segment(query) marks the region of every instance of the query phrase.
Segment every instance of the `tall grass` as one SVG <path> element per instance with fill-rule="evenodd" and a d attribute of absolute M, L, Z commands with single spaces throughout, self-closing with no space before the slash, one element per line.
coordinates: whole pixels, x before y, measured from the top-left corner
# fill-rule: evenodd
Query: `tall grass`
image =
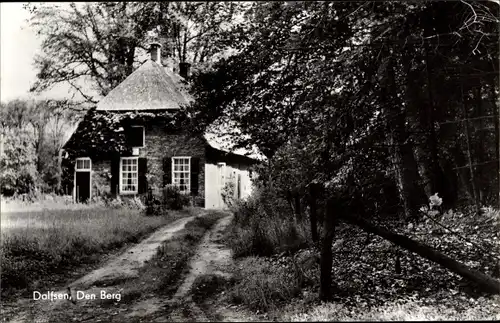
<path fill-rule="evenodd" d="M 293 217 L 292 211 L 286 201 L 270 189 L 263 189 L 256 192 L 247 201 L 236 201 L 232 209 L 235 215 L 234 219 L 230 226 L 226 235 L 226 240 L 228 244 L 232 249 L 235 257 L 256 256 L 269 256 L 276 253 L 291 251 L 292 252 L 311 244 L 310 233 L 310 228 L 305 216 L 302 221 L 295 221 Z"/>
<path fill-rule="evenodd" d="M 299 278 L 299 272 L 292 266 L 274 264 L 261 257 L 248 257 L 240 261 L 235 278 L 236 283 L 230 290 L 229 295 L 233 303 L 242 303 L 254 310 L 266 311 L 278 308 L 280 304 L 288 302 L 301 293 L 301 282 Z"/>
<path fill-rule="evenodd" d="M 301 272 L 293 262 L 279 262 L 267 257 L 277 254 L 286 253 L 293 253 L 302 248 L 312 245 L 309 225 L 305 215 L 302 221 L 297 221 L 287 201 L 270 188 L 259 188 L 247 201 L 236 201 L 232 206 L 232 210 L 235 216 L 225 235 L 225 241 L 232 250 L 234 258 L 242 258 L 237 260 L 238 265 L 235 274 L 235 283 L 230 289 L 228 294 L 232 303 L 242 303 L 254 310 L 268 311 L 277 308 L 283 304 L 289 302 L 300 294 L 303 284 Z"/>
<path fill-rule="evenodd" d="M 13 289 L 29 289 L 40 285 L 65 272 L 71 267 L 84 263 L 92 263 L 98 261 L 100 255 L 104 252 L 121 246 L 128 242 L 136 242 L 144 235 L 176 218 L 189 214 L 185 212 L 179 212 L 168 217 L 148 217 L 141 215 L 140 210 L 120 208 L 116 209 L 110 209 L 102 207 L 98 207 L 91 209 L 69 210 L 46 210 L 34 212 L 1 213 L 1 243 L 0 247 L 2 268 L 1 278 L 3 296 L 7 296 Z"/>

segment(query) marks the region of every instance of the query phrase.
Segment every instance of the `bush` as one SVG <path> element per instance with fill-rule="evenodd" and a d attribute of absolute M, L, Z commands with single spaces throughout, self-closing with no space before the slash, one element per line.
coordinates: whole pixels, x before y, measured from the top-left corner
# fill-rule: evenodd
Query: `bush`
<path fill-rule="evenodd" d="M 148 216 L 156 215 L 160 215 L 165 216 L 169 214 L 169 210 L 180 210 L 189 205 L 190 203 L 190 198 L 188 195 L 182 194 L 177 186 L 168 185 L 163 188 L 161 198 L 155 195 L 150 193 L 142 199 L 145 201 L 144 214 Z"/>
<path fill-rule="evenodd" d="M 293 213 L 287 202 L 273 191 L 269 189 L 261 189 L 256 192 L 246 201 L 236 201 L 232 209 L 235 215 L 235 217 L 226 235 L 226 240 L 232 249 L 235 257 L 241 257 L 253 255 L 266 256 L 282 252 L 295 251 L 310 244 L 310 240 L 309 227 L 305 220 L 301 222 L 295 222 Z"/>
<path fill-rule="evenodd" d="M 166 205 L 167 209 L 176 210 L 180 210 L 184 207 L 189 205 L 190 199 L 188 195 L 182 194 L 177 186 L 171 185 L 166 185 L 163 190 L 163 203 Z"/>
<path fill-rule="evenodd" d="M 166 208 L 162 203 L 163 202 L 154 196 L 146 200 L 146 206 L 144 210 L 144 214 L 147 216 L 166 215 L 168 214 L 168 210 Z"/>
<path fill-rule="evenodd" d="M 230 181 L 226 182 L 221 193 L 223 201 L 228 207 L 233 207 L 235 204 L 236 200 L 235 196 L 235 192 L 236 188 L 235 189 L 235 184 L 233 181 Z"/>

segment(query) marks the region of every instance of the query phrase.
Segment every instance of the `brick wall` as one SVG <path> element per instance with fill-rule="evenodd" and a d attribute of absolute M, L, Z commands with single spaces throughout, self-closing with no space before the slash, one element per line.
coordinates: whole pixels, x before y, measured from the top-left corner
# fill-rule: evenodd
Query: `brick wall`
<path fill-rule="evenodd" d="M 199 199 L 203 200 L 205 191 L 205 142 L 200 138 L 196 138 L 186 133 L 173 133 L 165 131 L 163 127 L 157 126 L 148 126 L 145 131 L 145 147 L 139 149 L 139 157 L 143 157 L 147 158 L 147 173 L 148 187 L 156 191 L 160 191 L 163 186 L 163 157 L 185 156 L 198 157 L 200 161 L 198 178 L 199 192 Z M 111 193 L 111 163 L 109 160 L 103 161 L 93 161 L 92 190 L 92 196 L 106 195 Z M 198 205 L 203 203 L 198 201 Z"/>
<path fill-rule="evenodd" d="M 205 166 L 205 142 L 200 138 L 196 138 L 186 133 L 169 133 L 157 126 L 146 128 L 145 135 L 145 148 L 140 148 L 140 157 L 146 157 L 148 161 L 147 166 L 148 170 L 147 175 L 149 187 L 155 190 L 159 190 L 163 185 L 163 157 L 185 156 L 198 157 L 200 161 L 198 180 L 199 188 L 199 196 L 203 198 L 205 189 L 205 178 L 204 174 Z"/>

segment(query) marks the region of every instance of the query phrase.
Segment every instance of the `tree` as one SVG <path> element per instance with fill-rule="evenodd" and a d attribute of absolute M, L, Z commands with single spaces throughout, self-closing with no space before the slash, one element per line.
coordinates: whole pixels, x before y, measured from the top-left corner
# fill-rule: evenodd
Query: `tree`
<path fill-rule="evenodd" d="M 10 179 L 4 178 L 9 187 L 5 189 L 6 194 L 13 194 L 17 192 L 30 192 L 35 188 L 47 190 L 57 188 L 60 183 L 60 172 L 58 160 L 59 153 L 70 131 L 76 123 L 79 112 L 72 102 L 64 100 L 40 100 L 36 101 L 14 100 L 3 104 L 0 112 L 2 121 L 0 130 L 5 141 L 4 148 L 6 154 L 3 166 Z M 16 180 L 21 173 L 26 178 L 30 178 L 29 185 Z M 16 145 L 23 145 L 22 149 Z"/>
<path fill-rule="evenodd" d="M 71 3 L 67 5 L 56 5 L 52 4 L 30 5 L 26 7 L 32 15 L 30 19 L 31 26 L 42 38 L 42 54 L 35 57 L 35 65 L 38 71 L 37 81 L 32 88 L 33 91 L 42 91 L 60 83 L 68 84 L 87 101 L 96 103 L 96 95 L 105 95 L 128 75 L 137 64 L 136 48 L 145 48 L 144 39 L 147 31 L 156 26 L 158 17 L 158 4 L 152 3 L 121 3 L 79 4 Z"/>
<path fill-rule="evenodd" d="M 0 189 L 3 195 L 10 196 L 16 194 L 22 194 L 31 192 L 34 189 L 37 179 L 35 164 L 35 155 L 33 150 L 31 149 L 32 139 L 31 135 L 26 131 L 15 129 L 9 129 L 2 131 L 3 143 L 3 154 L 0 158 L 0 181 L 1 185 Z"/>
<path fill-rule="evenodd" d="M 496 7 L 462 1 L 458 3 L 440 2 L 403 3 L 399 2 L 374 3 L 296 2 L 257 3 L 250 10 L 252 24 L 240 41 L 243 45 L 238 53 L 215 64 L 212 71 L 195 76 L 192 89 L 196 100 L 191 110 L 201 125 L 216 122 L 234 122 L 244 136 L 236 138 L 242 146 L 256 145 L 273 161 L 280 148 L 292 139 L 298 138 L 313 162 L 308 165 L 314 176 L 301 173 L 308 181 L 321 183 L 326 191 L 327 213 L 323 224 L 320 296 L 324 299 L 330 297 L 331 273 L 331 247 L 336 221 L 349 219 L 349 215 L 362 215 L 365 221 L 379 220 L 398 224 L 417 219 L 419 204 L 425 201 L 423 176 L 430 181 L 430 189 L 440 189 L 437 183 L 455 166 L 445 163 L 445 156 L 453 155 L 455 147 L 449 143 L 439 143 L 437 134 L 439 123 L 460 118 L 460 103 L 463 97 L 456 94 L 456 83 L 472 83 L 462 74 L 471 75 L 474 68 L 483 71 L 497 71 L 498 64 L 491 59 L 498 56 L 498 48 L 491 45 L 497 30 Z M 381 205 L 376 201 L 383 201 L 380 190 L 390 178 L 399 188 L 401 202 L 397 213 L 407 215 L 398 220 L 397 215 L 388 216 L 389 205 Z M 432 260 L 459 274 L 465 274 L 462 264 L 444 261 L 441 253 Z M 428 249 L 417 248 L 393 238 L 395 243 L 430 259 Z M 436 93 L 432 82 L 435 78 L 450 91 Z M 451 11 L 464 13 L 450 18 L 446 13 Z M 456 136 L 457 131 L 449 131 L 445 139 Z M 469 269 L 464 277 L 475 280 Z M 416 149 L 423 142 L 429 146 Z M 367 230 L 367 226 L 351 221 Z M 450 59 L 442 60 L 443 53 Z"/>
<path fill-rule="evenodd" d="M 159 36 L 166 40 L 166 46 L 172 56 L 176 58 L 179 62 L 190 62 L 195 65 L 209 62 L 234 46 L 234 31 L 240 29 L 244 24 L 243 14 L 248 4 L 236 2 L 172 2 L 168 9 L 168 14 L 163 16 L 159 30 Z"/>
<path fill-rule="evenodd" d="M 63 83 L 69 85 L 88 102 L 95 104 L 100 96 L 104 96 L 142 63 L 140 54 L 149 50 L 149 42 L 159 37 L 168 55 L 174 55 L 182 62 L 189 60 L 193 63 L 208 61 L 229 46 L 228 38 L 233 26 L 233 19 L 243 6 L 235 3 L 159 2 L 105 2 L 107 3 L 63 4 L 30 4 L 25 7 L 32 15 L 30 19 L 31 26 L 42 38 L 42 54 L 35 57 L 35 65 L 38 71 L 37 81 L 32 88 L 33 91 L 43 91 L 57 84 Z"/>

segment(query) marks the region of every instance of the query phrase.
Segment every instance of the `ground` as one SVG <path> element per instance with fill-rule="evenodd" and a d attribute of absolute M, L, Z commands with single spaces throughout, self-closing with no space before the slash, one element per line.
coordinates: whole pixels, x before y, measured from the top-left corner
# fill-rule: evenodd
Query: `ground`
<path fill-rule="evenodd" d="M 142 295 L 131 297 L 129 281 L 136 280 L 147 286 L 156 279 L 147 275 L 141 276 L 141 268 L 151 260 L 160 246 L 182 230 L 189 222 L 193 221 L 194 216 L 180 219 L 156 231 L 146 239 L 108 260 L 99 268 L 72 282 L 69 286 L 73 299 L 78 295 L 96 295 L 96 299 L 79 299 L 74 302 L 67 300 L 44 300 L 22 299 L 9 306 L 9 317 L 9 322 L 44 322 L 91 321 L 133 322 L 138 321 L 205 321 L 209 320 L 238 321 L 248 321 L 253 320 L 251 313 L 222 305 L 208 304 L 213 305 L 208 312 L 206 303 L 201 306 L 192 300 L 191 287 L 196 278 L 202 275 L 213 274 L 228 278 L 230 277 L 231 252 L 218 243 L 223 231 L 231 220 L 232 215 L 226 213 L 202 239 L 189 265 L 190 270 L 184 277 L 175 294 L 170 298 L 159 297 L 153 290 L 142 290 Z M 100 300 L 102 291 L 111 299 Z M 55 293 L 67 293 L 68 289 L 63 288 Z M 121 300 L 116 298 L 119 293 Z M 129 296 L 130 302 L 124 296 Z M 206 212 L 200 216 L 206 216 Z"/>
<path fill-rule="evenodd" d="M 352 307 L 344 301 L 322 304 L 316 301 L 317 292 L 315 288 L 304 289 L 300 295 L 271 315 L 252 311 L 242 305 L 235 305 L 230 296 L 237 269 L 252 263 L 252 259 L 234 260 L 231 251 L 222 241 L 225 230 L 234 217 L 230 212 L 204 210 L 191 216 L 179 219 L 158 229 L 142 241 L 125 249 L 106 260 L 97 268 L 85 274 L 80 278 L 56 289 L 61 293 L 68 293 L 68 288 L 73 299 L 78 295 L 96 295 L 96 299 L 56 300 L 52 301 L 42 300 L 34 301 L 32 297 L 21 299 L 14 303 L 3 304 L 2 315 L 4 321 L 17 322 L 160 322 L 170 321 L 179 322 L 204 321 L 266 321 L 271 320 L 296 321 L 351 320 L 446 320 L 451 318 L 474 319 L 500 319 L 500 297 L 460 300 L 461 294 L 456 295 L 456 309 L 448 305 L 449 296 L 445 304 L 427 304 L 422 302 L 425 298 L 405 297 L 381 306 L 373 306 L 357 300 Z M 265 260 L 253 259 L 254 264 Z M 100 299 L 103 292 L 107 299 Z M 254 271 L 260 267 L 251 265 Z"/>

